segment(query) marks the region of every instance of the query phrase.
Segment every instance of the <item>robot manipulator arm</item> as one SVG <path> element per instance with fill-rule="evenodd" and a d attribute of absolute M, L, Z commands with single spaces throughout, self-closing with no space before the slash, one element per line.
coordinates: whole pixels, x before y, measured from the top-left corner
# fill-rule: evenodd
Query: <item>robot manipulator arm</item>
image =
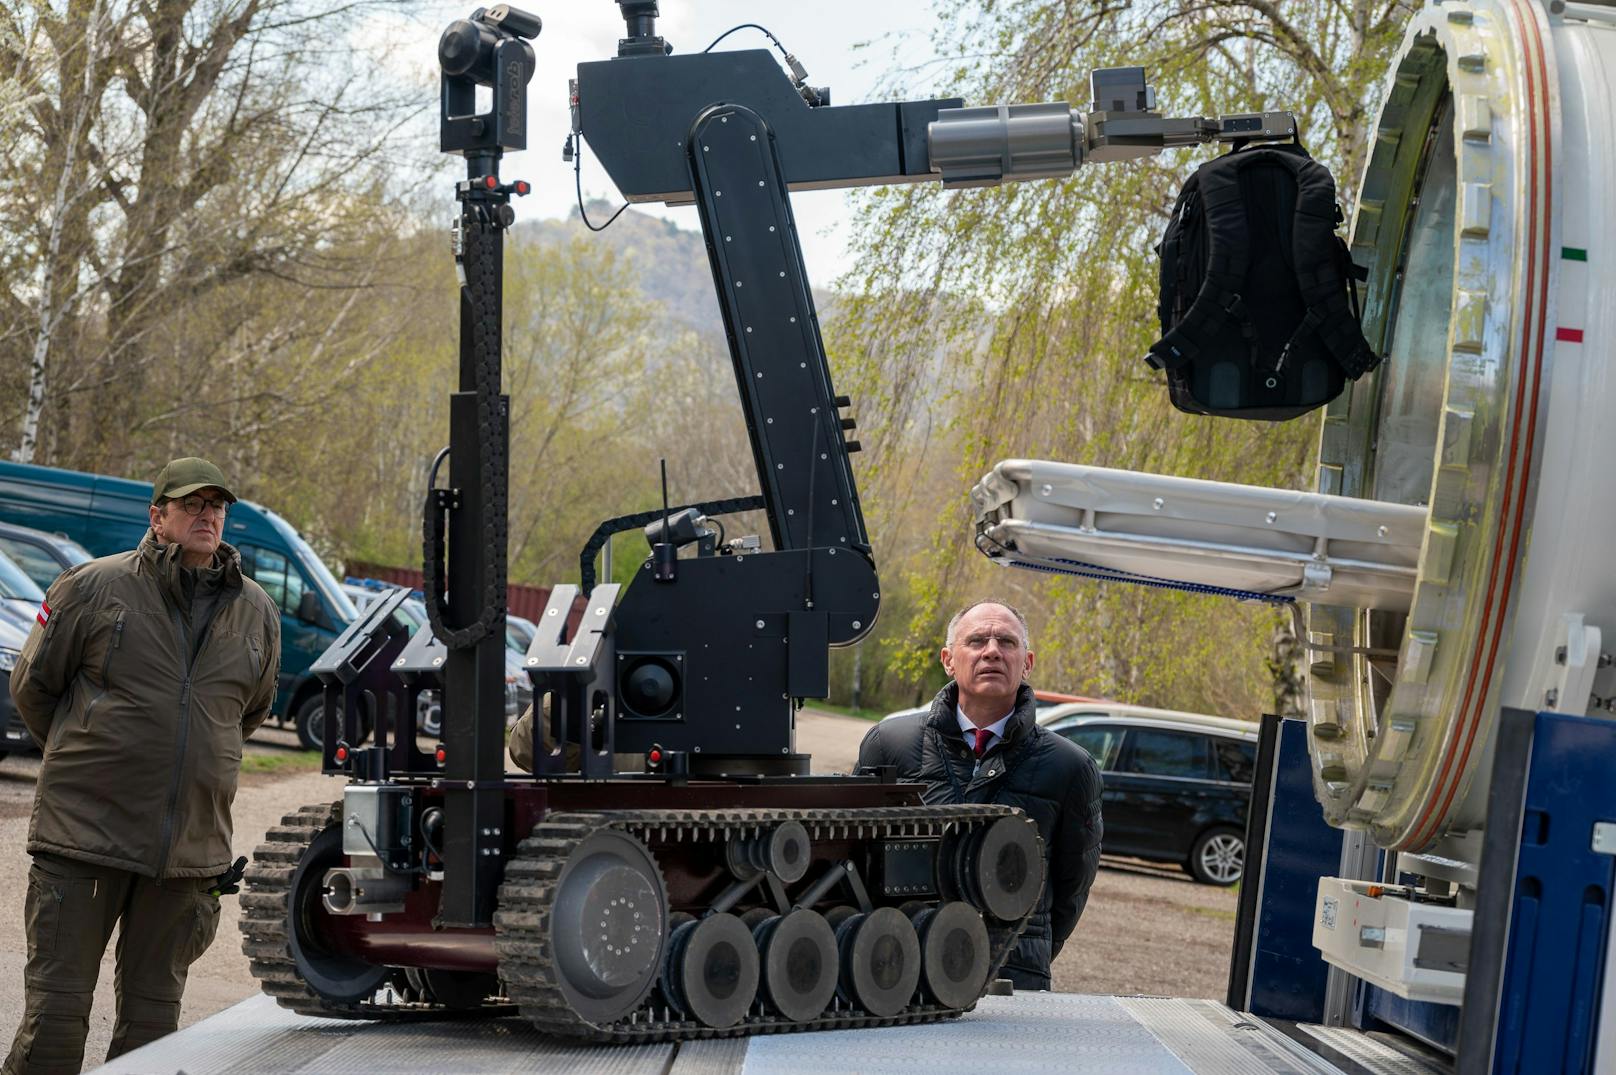
<path fill-rule="evenodd" d="M 1288 112 L 1236 114 L 1212 117 L 1165 117 L 1155 110 L 1155 94 L 1142 67 L 1096 69 L 1090 74 L 1094 106 L 1086 115 L 1064 102 L 1001 105 L 942 109 L 928 127 L 929 166 L 949 188 L 996 185 L 1001 182 L 1064 177 L 1083 164 L 1125 160 L 1157 154 L 1164 148 L 1219 142 L 1287 140 L 1295 137 L 1295 118 Z"/>

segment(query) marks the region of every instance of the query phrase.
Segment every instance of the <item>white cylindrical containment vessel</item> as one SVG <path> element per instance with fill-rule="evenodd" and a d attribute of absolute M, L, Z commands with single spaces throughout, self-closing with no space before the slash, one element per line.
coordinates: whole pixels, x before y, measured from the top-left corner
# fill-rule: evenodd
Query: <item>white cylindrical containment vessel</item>
<path fill-rule="evenodd" d="M 1390 77 L 1353 223 L 1352 256 L 1369 271 L 1363 328 L 1386 362 L 1328 407 L 1322 435 L 1318 492 L 1427 508 L 1413 600 L 1407 611 L 1311 605 L 1310 734 L 1318 796 L 1332 823 L 1370 829 L 1378 845 L 1412 851 L 1446 848 L 1468 860 L 1475 847 L 1458 842 L 1481 825 L 1500 707 L 1605 715 L 1616 681 L 1600 654 L 1616 645 L 1616 207 L 1608 194 L 1616 174 L 1616 9 L 1518 0 L 1433 4 L 1415 16 Z"/>

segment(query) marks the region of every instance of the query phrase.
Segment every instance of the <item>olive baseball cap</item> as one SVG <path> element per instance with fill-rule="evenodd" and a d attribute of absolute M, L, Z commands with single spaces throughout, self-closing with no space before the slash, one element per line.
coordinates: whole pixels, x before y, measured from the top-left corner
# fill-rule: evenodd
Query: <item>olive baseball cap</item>
<path fill-rule="evenodd" d="M 206 487 L 217 487 L 233 503 L 237 498 L 229 487 L 221 471 L 209 461 L 194 456 L 172 460 L 160 472 L 153 486 L 152 504 L 157 504 L 165 499 L 180 498 Z"/>

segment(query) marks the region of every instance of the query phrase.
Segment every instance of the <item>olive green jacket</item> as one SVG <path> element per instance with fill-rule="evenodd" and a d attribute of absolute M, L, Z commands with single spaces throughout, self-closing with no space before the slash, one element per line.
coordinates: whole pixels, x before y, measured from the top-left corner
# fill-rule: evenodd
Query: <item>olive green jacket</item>
<path fill-rule="evenodd" d="M 533 727 L 536 707 L 530 703 L 507 734 L 507 745 L 510 758 L 519 769 L 530 773 L 534 771 Z M 637 754 L 616 753 L 613 757 L 615 773 L 644 772 L 644 756 Z M 542 737 L 541 749 L 551 751 L 555 750 L 555 740 L 549 725 L 550 707 L 548 693 L 543 698 L 542 710 L 545 720 L 541 723 Z M 570 771 L 578 771 L 581 759 L 580 751 L 576 743 L 569 743 L 564 752 L 565 768 Z"/>
<path fill-rule="evenodd" d="M 190 644 L 190 604 L 181 576 L 178 545 L 160 545 L 150 531 L 138 550 L 93 560 L 69 569 L 54 582 L 9 681 L 16 706 L 42 751 L 27 848 L 158 877 L 209 877 L 223 872 L 231 864 L 231 816 L 244 740 L 267 718 L 276 690 L 279 659 L 279 610 L 259 586 L 242 575 L 238 551 L 222 543 L 214 561 L 224 570 L 217 606 L 198 650 Z"/>

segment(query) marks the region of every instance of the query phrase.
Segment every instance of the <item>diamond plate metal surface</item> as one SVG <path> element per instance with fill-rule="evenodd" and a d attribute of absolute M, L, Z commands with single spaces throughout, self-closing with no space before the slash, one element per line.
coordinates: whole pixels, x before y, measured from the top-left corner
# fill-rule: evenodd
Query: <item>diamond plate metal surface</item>
<path fill-rule="evenodd" d="M 1024 992 L 1012 997 L 985 997 L 974 1012 L 954 1021 L 910 1027 L 775 1035 L 727 1040 L 632 1046 L 576 1045 L 542 1035 L 519 1018 L 391 1024 L 299 1017 L 264 996 L 255 997 L 96 1070 L 105 1075 L 152 1075 L 204 1071 L 217 1075 L 384 1075 L 566 1072 L 570 1075 L 799 1075 L 858 1072 L 886 1075 L 943 1075 L 947 1073 L 1104 1071 L 1109 1075 L 1325 1075 L 1339 1071 L 1268 1026 L 1213 1001 Z M 1374 1066 L 1408 1060 L 1360 1034 L 1346 1044 L 1364 1051 L 1367 1061 L 1334 1039 L 1326 1044 L 1378 1073 L 1426 1075 L 1422 1066 Z"/>
<path fill-rule="evenodd" d="M 1112 1075 L 1192 1075 L 1193 1070 L 1180 1061 L 1158 1038 L 1136 1020 L 1116 997 L 1024 992 L 1013 997 L 985 997 L 974 1012 L 951 1022 L 868 1032 L 854 1031 L 772 1036 L 751 1041 L 742 1075 L 824 1075 L 854 1071 L 898 1075 L 933 1075 L 948 1071 L 996 1071 L 1068 1073 L 1075 1071 L 1102 1071 Z"/>
<path fill-rule="evenodd" d="M 1424 1061 L 1401 1052 L 1361 1031 L 1342 1027 L 1332 1027 L 1310 1024 L 1298 1024 L 1297 1029 L 1350 1059 L 1366 1071 L 1378 1075 L 1439 1075 L 1448 1069 Z"/>
<path fill-rule="evenodd" d="M 1246 1075 L 1251 1072 L 1268 1072 L 1277 1075 L 1327 1075 L 1337 1069 L 1300 1049 L 1265 1024 L 1214 1001 L 1170 998 L 1117 998 L 1120 1005 L 1198 1075 Z"/>
<path fill-rule="evenodd" d="M 278 1007 L 272 999 L 260 994 L 184 1030 L 95 1069 L 99 1075 L 164 1075 L 168 1073 L 208 1071 L 214 1075 L 417 1075 L 469 1075 L 564 1071 L 572 1075 L 664 1075 L 674 1064 L 675 1046 L 667 1044 L 610 1047 L 572 1044 L 542 1034 L 521 1019 L 382 1023 L 302 1017 Z M 718 1075 L 738 1069 L 734 1064 L 691 1067 L 692 1075 Z"/>

